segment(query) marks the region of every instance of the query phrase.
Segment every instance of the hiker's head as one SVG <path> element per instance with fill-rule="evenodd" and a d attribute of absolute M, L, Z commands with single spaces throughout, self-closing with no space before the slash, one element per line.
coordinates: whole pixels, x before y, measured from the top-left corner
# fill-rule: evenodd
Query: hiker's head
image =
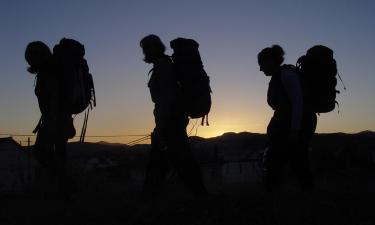
<path fill-rule="evenodd" d="M 265 72 L 263 73 L 267 76 L 271 76 L 275 74 L 279 71 L 280 67 L 284 60 L 284 54 L 285 54 L 282 48 L 278 45 L 273 45 L 272 47 L 268 47 L 263 49 L 262 51 L 258 53 L 258 63 L 260 67 L 260 71 Z"/>
<path fill-rule="evenodd" d="M 152 34 L 145 37 L 140 41 L 140 45 L 143 50 L 144 57 L 144 61 L 147 63 L 154 63 L 156 59 L 157 59 L 164 55 L 166 49 L 165 46 L 157 35 Z"/>
<path fill-rule="evenodd" d="M 29 72 L 34 74 L 38 72 L 38 71 L 45 62 L 50 58 L 52 54 L 51 51 L 48 46 L 44 43 L 40 41 L 36 41 L 28 44 L 25 51 L 25 58 L 27 62 L 30 66 L 28 69 Z"/>

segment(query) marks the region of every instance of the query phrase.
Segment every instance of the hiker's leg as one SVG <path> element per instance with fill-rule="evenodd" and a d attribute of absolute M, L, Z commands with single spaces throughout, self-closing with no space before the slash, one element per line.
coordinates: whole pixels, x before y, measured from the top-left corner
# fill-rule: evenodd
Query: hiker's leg
<path fill-rule="evenodd" d="M 33 156 L 38 163 L 36 170 L 36 183 L 38 187 L 41 191 L 43 195 L 47 195 L 51 190 L 51 185 L 53 186 L 54 181 L 53 170 L 53 163 L 54 159 L 53 154 L 54 149 L 53 148 L 53 144 L 49 143 L 50 139 L 44 129 L 39 129 L 34 147 L 33 148 Z"/>
<path fill-rule="evenodd" d="M 271 191 L 276 190 L 280 188 L 282 182 L 282 178 L 284 174 L 284 169 L 286 162 L 287 164 L 288 156 L 287 142 L 286 137 L 279 135 L 281 136 L 274 136 L 269 139 L 269 143 L 267 153 L 265 154 L 264 165 L 264 184 L 267 191 Z"/>
<path fill-rule="evenodd" d="M 151 136 L 151 150 L 150 150 L 148 166 L 147 165 L 146 173 L 143 190 L 143 194 L 146 195 L 150 195 L 154 198 L 160 190 L 161 187 L 165 176 L 167 172 L 168 168 L 167 161 L 166 163 L 165 157 L 163 157 L 164 152 L 163 154 L 160 150 L 157 143 L 158 143 L 157 138 L 153 133 Z"/>
<path fill-rule="evenodd" d="M 40 129 L 37 134 L 36 140 L 33 149 L 33 156 L 40 165 L 42 167 L 50 168 L 53 163 L 53 144 L 48 136 L 45 132 L 44 130 Z"/>
<path fill-rule="evenodd" d="M 66 151 L 67 144 L 67 140 L 64 140 L 57 142 L 55 146 L 55 154 L 56 172 L 60 175 L 65 175 L 67 171 L 67 149 Z"/>
<path fill-rule="evenodd" d="M 292 159 L 292 164 L 293 168 L 297 175 L 299 179 L 300 185 L 302 190 L 310 190 L 314 188 L 314 180 L 312 172 L 311 172 L 309 156 L 309 151 L 310 143 L 315 131 L 317 119 L 315 114 L 311 114 L 309 115 L 305 115 L 303 121 L 303 127 L 302 131 L 300 135 L 298 146 L 295 150 L 294 155 Z"/>
<path fill-rule="evenodd" d="M 290 131 L 290 119 L 287 115 L 275 112 L 269 123 L 267 127 L 268 148 L 264 158 L 264 183 L 266 191 L 271 191 L 279 189 L 281 185 L 282 179 L 283 174 L 284 176 L 284 168 L 288 160 L 289 153 L 288 144 L 288 138 Z"/>
<path fill-rule="evenodd" d="M 191 152 L 189 140 L 186 131 L 186 124 L 184 121 L 180 121 L 180 126 L 176 126 L 170 134 L 170 148 L 168 152 L 171 159 L 171 162 L 179 175 L 187 186 L 198 196 L 207 195 L 207 190 L 204 186 L 200 168 L 192 152 Z"/>
<path fill-rule="evenodd" d="M 54 159 L 55 164 L 54 169 L 57 186 L 57 191 L 60 193 L 64 193 L 65 195 L 68 191 L 68 186 L 67 163 L 67 140 L 61 139 L 55 143 L 55 161 Z"/>
<path fill-rule="evenodd" d="M 191 189 L 193 193 L 198 196 L 207 195 L 207 190 L 204 185 L 200 168 L 189 147 L 189 145 L 183 145 L 181 144 L 175 148 L 171 149 L 173 157 L 173 161 L 174 167 L 179 175 L 182 179 L 187 187 Z"/>

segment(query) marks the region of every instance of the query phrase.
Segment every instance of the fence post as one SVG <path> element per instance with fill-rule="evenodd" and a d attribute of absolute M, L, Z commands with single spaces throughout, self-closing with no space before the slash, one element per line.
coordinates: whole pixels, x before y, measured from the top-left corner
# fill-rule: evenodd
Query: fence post
<path fill-rule="evenodd" d="M 28 137 L 27 144 L 28 142 L 27 147 L 27 182 L 29 189 L 31 186 L 31 148 L 30 137 Z"/>

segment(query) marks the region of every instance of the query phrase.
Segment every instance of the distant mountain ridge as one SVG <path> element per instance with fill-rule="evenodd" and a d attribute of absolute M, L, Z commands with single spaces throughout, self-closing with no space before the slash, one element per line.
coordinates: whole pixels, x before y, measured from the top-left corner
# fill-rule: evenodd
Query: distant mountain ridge
<path fill-rule="evenodd" d="M 202 146 L 211 147 L 216 145 L 219 146 L 223 146 L 223 145 L 236 147 L 241 146 L 241 148 L 251 147 L 260 148 L 266 147 L 267 139 L 266 134 L 247 132 L 241 132 L 237 133 L 233 132 L 227 132 L 220 136 L 205 138 L 198 136 L 190 136 L 191 146 Z M 312 142 L 312 146 L 323 146 L 328 147 L 332 145 L 337 145 L 341 143 L 347 143 L 362 142 L 372 146 L 373 141 L 375 149 L 375 132 L 366 130 L 356 133 L 345 133 L 341 132 L 333 133 L 319 133 L 315 135 Z M 102 141 L 94 143 L 90 142 L 81 144 L 83 143 L 72 142 L 68 144 L 75 149 L 79 149 L 114 150 L 138 150 L 143 151 L 149 149 L 149 144 L 144 144 L 128 145 L 120 143 L 113 143 Z"/>
<path fill-rule="evenodd" d="M 260 155 L 267 146 L 268 141 L 266 134 L 253 133 L 249 132 L 241 132 L 239 133 L 229 132 L 220 136 L 208 138 L 204 138 L 197 136 L 190 136 L 191 149 L 200 163 L 225 162 L 231 162 L 241 160 L 250 160 Z M 357 161 L 361 163 L 375 161 L 375 132 L 371 131 L 365 131 L 351 134 L 339 132 L 335 133 L 324 133 L 316 134 L 313 138 L 310 145 L 313 158 L 318 159 L 316 165 L 324 165 L 328 167 L 331 163 L 335 163 L 339 161 Z M 131 146 L 124 144 L 103 142 L 91 143 L 80 143 L 74 142 L 68 144 L 68 151 L 70 158 L 76 162 L 75 165 L 80 165 L 90 159 L 104 159 L 112 161 L 122 165 L 132 165 L 138 167 L 147 165 L 148 155 L 151 148 L 149 144 L 139 144 Z"/>
<path fill-rule="evenodd" d="M 248 138 L 261 137 L 266 137 L 266 134 L 261 133 L 257 133 L 247 132 L 243 131 L 245 132 L 238 132 L 240 133 L 232 132 L 227 132 L 215 137 L 206 138 L 198 136 L 190 136 L 190 140 L 192 143 L 199 142 L 223 141 L 232 141 L 244 139 Z M 346 133 L 342 132 L 328 133 L 318 133 L 314 136 L 316 137 L 327 136 L 344 136 L 351 137 L 349 136 L 358 137 L 374 137 L 375 139 L 375 131 L 374 131 L 367 130 L 356 133 Z M 98 142 L 89 142 L 86 144 L 90 144 L 117 147 L 131 148 L 135 146 L 139 146 L 148 145 L 150 144 L 145 144 L 129 145 L 121 143 L 113 143 L 104 141 L 100 141 Z M 71 144 L 75 143 L 77 142 L 71 142 L 73 143 Z"/>

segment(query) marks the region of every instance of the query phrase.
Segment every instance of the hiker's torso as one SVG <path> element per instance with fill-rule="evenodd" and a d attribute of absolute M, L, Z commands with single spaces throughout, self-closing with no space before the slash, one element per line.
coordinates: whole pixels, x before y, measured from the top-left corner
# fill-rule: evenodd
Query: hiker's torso
<path fill-rule="evenodd" d="M 148 85 L 150 92 L 152 100 L 155 103 L 154 114 L 155 117 L 164 117 L 166 113 L 170 116 L 174 116 L 183 114 L 182 106 L 180 89 L 177 82 L 176 78 L 173 72 L 173 65 L 171 60 L 168 56 L 164 56 L 155 62 L 150 79 Z"/>
<path fill-rule="evenodd" d="M 57 70 L 55 61 L 52 58 L 49 62 L 44 65 L 40 70 L 37 75 L 35 87 L 35 94 L 37 97 L 39 106 L 42 116 L 49 116 L 52 114 L 60 115 L 67 114 L 63 103 L 61 90 L 63 88 L 60 81 L 59 76 L 61 76 Z"/>
<path fill-rule="evenodd" d="M 299 74 L 294 70 L 287 66 L 281 69 L 279 73 L 273 76 L 270 81 L 267 96 L 267 101 L 269 105 L 274 111 L 273 116 L 269 124 L 267 129 L 267 133 L 287 133 L 291 130 L 292 110 L 292 102 L 290 98 L 282 81 L 282 79 L 293 79 L 295 86 L 288 87 L 294 89 L 300 89 L 299 93 L 302 95 L 302 113 L 301 111 L 302 117 L 301 125 L 300 129 L 305 130 L 311 130 L 314 125 L 314 121 L 316 121 L 316 117 L 315 113 L 311 110 L 308 104 L 304 100 L 302 83 Z M 293 94 L 293 90 L 288 92 Z"/>
<path fill-rule="evenodd" d="M 35 94 L 37 97 L 40 110 L 42 115 L 46 115 L 50 114 L 53 110 L 54 105 L 53 107 L 51 104 L 53 102 L 59 101 L 59 99 L 51 99 L 58 95 L 57 78 L 56 74 L 54 73 L 52 60 L 49 60 L 48 62 L 43 65 L 37 75 L 36 79 L 35 90 Z M 52 90 L 55 93 L 51 93 Z"/>
<path fill-rule="evenodd" d="M 276 74 L 272 76 L 270 81 L 269 84 L 267 95 L 267 101 L 269 106 L 278 114 L 283 114 L 287 115 L 290 114 L 291 110 L 291 104 L 284 86 L 283 85 L 281 76 L 288 76 L 291 74 L 285 74 L 289 72 L 282 68 L 279 73 Z"/>

